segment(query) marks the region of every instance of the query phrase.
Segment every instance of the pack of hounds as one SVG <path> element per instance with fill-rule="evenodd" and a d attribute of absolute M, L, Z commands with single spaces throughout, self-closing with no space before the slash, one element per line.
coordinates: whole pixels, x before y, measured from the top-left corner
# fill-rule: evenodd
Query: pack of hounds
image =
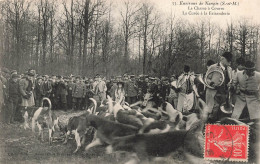
<path fill-rule="evenodd" d="M 156 159 L 159 157 L 166 157 L 178 150 L 182 150 L 188 161 L 193 163 L 203 159 L 204 143 L 204 128 L 208 118 L 208 108 L 206 104 L 202 99 L 198 98 L 199 106 L 198 104 L 199 112 L 185 115 L 175 109 L 170 103 L 166 102 L 162 103 L 157 109 L 153 108 L 154 103 L 149 92 L 142 101 L 129 105 L 130 104 L 121 105 L 115 102 L 108 96 L 106 100 L 102 102 L 98 102 L 91 97 L 92 104 L 83 114 L 69 118 L 66 127 L 62 127 L 59 119 L 52 110 L 51 101 L 47 98 L 43 98 L 41 107 L 28 107 L 24 115 L 24 128 L 28 128 L 30 119 L 32 124 L 32 131 L 35 132 L 37 126 L 39 139 L 43 140 L 43 129 L 47 126 L 49 135 L 49 144 L 52 144 L 54 132 L 63 132 L 64 136 L 63 144 L 67 143 L 73 134 L 76 142 L 76 148 L 72 153 L 77 153 L 85 143 L 87 133 L 93 133 L 92 142 L 85 147 L 85 151 L 88 151 L 92 148 L 99 145 L 107 145 L 105 151 L 108 154 L 124 152 L 131 152 L 132 156 L 131 160 L 127 162 L 128 164 L 139 163 L 143 161 L 148 161 Z M 217 123 L 224 124 L 234 124 L 238 125 L 246 123 L 230 118 L 225 118 Z M 49 105 L 43 106 L 45 100 Z M 250 135 L 255 132 L 251 131 Z"/>

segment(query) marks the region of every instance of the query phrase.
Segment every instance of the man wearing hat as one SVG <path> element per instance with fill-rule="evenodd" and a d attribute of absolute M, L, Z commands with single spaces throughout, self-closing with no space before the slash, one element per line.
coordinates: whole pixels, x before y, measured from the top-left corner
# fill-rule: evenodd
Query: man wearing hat
<path fill-rule="evenodd" d="M 4 108 L 6 109 L 5 115 L 7 125 L 13 122 L 14 122 L 14 116 L 18 107 L 18 102 L 20 94 L 19 93 L 19 87 L 18 80 L 19 76 L 17 74 L 13 74 L 12 73 L 11 78 L 8 82 L 8 96 L 9 94 L 8 101 L 8 108 Z"/>
<path fill-rule="evenodd" d="M 245 63 L 245 59 L 242 57 L 240 57 L 236 59 L 236 63 L 237 67 L 236 69 L 232 71 L 232 81 L 234 81 L 237 77 L 237 73 L 244 70 Z M 236 97 L 239 92 L 240 92 L 239 87 L 239 85 L 236 85 L 236 90 L 233 90 L 232 97 L 231 96 L 232 100 L 232 104 L 235 104 L 236 100 Z"/>
<path fill-rule="evenodd" d="M 95 89 L 95 94 L 99 96 L 99 100 L 102 101 L 104 101 L 106 99 L 106 95 L 107 87 L 105 82 L 101 79 L 100 75 L 98 75 L 97 78 L 97 83 Z"/>
<path fill-rule="evenodd" d="M 260 98 L 259 94 L 260 88 L 260 73 L 256 71 L 255 70 L 255 65 L 252 61 L 248 61 L 246 62 L 245 63 L 245 69 L 246 70 L 237 72 L 237 75 L 233 80 L 232 86 L 237 87 L 235 86 L 239 85 L 239 93 L 237 94 L 236 101 L 234 108 L 234 110 L 231 117 L 236 119 L 240 119 L 239 118 L 244 108 L 247 107 L 249 114 L 250 119 L 257 119 L 259 118 L 260 108 Z"/>
<path fill-rule="evenodd" d="M 85 84 L 81 82 L 80 77 L 76 77 L 76 81 L 74 85 L 73 86 L 72 90 L 73 104 L 73 109 L 76 110 L 82 110 L 83 106 L 82 108 L 82 102 L 85 96 L 86 92 L 86 88 Z"/>
<path fill-rule="evenodd" d="M 190 72 L 190 68 L 188 65 L 184 65 L 184 72 L 179 76 L 176 84 L 177 88 L 176 91 L 178 94 L 177 110 L 181 111 L 182 112 L 186 112 L 186 111 L 191 109 L 193 105 L 194 100 L 193 96 L 193 89 L 195 76 Z"/>
<path fill-rule="evenodd" d="M 220 119 L 221 119 L 223 112 L 221 112 L 220 108 L 224 109 L 224 105 L 229 101 L 229 87 L 231 83 L 232 79 L 232 68 L 230 67 L 232 60 L 232 53 L 230 52 L 225 52 L 221 55 L 220 60 L 221 61 L 217 63 L 212 65 L 208 68 L 207 72 L 211 71 L 214 75 L 214 69 L 216 72 L 219 71 L 223 74 L 224 78 L 222 79 L 216 79 L 216 81 L 213 81 L 209 84 L 215 87 L 211 87 L 207 86 L 206 91 L 206 104 L 208 105 L 209 109 L 209 117 L 208 121 L 210 122 L 214 122 Z M 219 84 L 217 83 L 222 80 L 223 80 L 223 82 Z"/>
<path fill-rule="evenodd" d="M 37 78 L 35 86 L 35 103 L 38 108 L 41 104 L 41 101 L 43 97 L 43 78 L 41 76 L 37 77 Z"/>
<path fill-rule="evenodd" d="M 52 107 L 53 109 L 57 109 L 57 93 L 56 95 L 57 91 L 57 82 L 58 84 L 57 80 L 57 76 L 56 75 L 52 75 L 50 79 L 51 86 L 52 90 L 49 97 L 52 103 Z"/>
<path fill-rule="evenodd" d="M 122 76 L 118 75 L 120 76 L 116 76 L 116 81 L 121 81 L 122 80 Z"/>
<path fill-rule="evenodd" d="M 61 109 L 65 111 L 67 110 L 67 94 L 68 96 L 67 88 L 66 84 L 62 76 L 58 76 L 58 80 L 56 86 L 57 84 L 56 88 L 56 92 L 57 108 L 60 109 Z"/>
<path fill-rule="evenodd" d="M 49 76 L 48 75 L 44 75 L 43 78 L 43 82 L 42 86 L 43 90 L 43 95 L 44 97 L 48 97 L 49 98 L 52 91 L 52 85 L 50 81 L 49 80 Z"/>
<path fill-rule="evenodd" d="M 129 76 L 131 77 L 130 80 L 128 80 L 125 84 L 125 90 L 126 102 L 130 104 L 132 104 L 136 102 L 137 100 L 138 89 L 134 79 L 135 77 L 133 76 Z"/>
<path fill-rule="evenodd" d="M 145 84 L 143 75 L 139 75 L 139 78 L 137 82 L 138 91 L 137 100 L 141 100 L 143 97 L 145 93 L 143 93 L 147 91 L 146 82 Z"/>

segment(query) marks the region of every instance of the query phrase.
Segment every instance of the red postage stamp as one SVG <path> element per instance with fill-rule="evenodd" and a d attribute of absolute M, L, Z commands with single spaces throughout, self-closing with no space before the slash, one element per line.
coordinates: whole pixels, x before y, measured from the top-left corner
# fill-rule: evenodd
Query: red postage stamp
<path fill-rule="evenodd" d="M 248 141 L 249 135 L 249 126 L 245 125 L 216 125 L 208 124 L 206 125 L 205 134 L 205 142 L 204 159 L 209 160 L 222 160 L 247 162 L 248 160 L 248 147 L 249 139 Z"/>

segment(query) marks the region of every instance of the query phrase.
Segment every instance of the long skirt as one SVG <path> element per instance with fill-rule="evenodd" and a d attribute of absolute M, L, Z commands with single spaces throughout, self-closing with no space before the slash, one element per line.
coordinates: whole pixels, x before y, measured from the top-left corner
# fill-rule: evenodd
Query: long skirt
<path fill-rule="evenodd" d="M 21 106 L 26 107 L 28 107 L 35 106 L 35 102 L 33 92 L 29 99 L 26 99 L 22 97 L 22 99 Z"/>

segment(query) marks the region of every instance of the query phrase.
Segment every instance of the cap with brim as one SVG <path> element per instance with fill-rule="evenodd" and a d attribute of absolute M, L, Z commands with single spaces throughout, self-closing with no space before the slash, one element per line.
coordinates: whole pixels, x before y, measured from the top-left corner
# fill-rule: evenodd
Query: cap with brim
<path fill-rule="evenodd" d="M 27 75 L 29 76 L 33 76 L 36 75 L 32 72 L 28 72 Z"/>
<path fill-rule="evenodd" d="M 15 78 L 19 78 L 19 75 L 17 74 L 12 74 L 11 78 L 14 79 Z"/>
<path fill-rule="evenodd" d="M 39 76 L 41 77 L 37 77 L 37 81 L 38 80 L 42 79 L 43 81 L 43 77 Z"/>
<path fill-rule="evenodd" d="M 9 73 L 12 74 L 16 73 L 17 75 L 17 71 L 15 70 L 13 70 Z"/>

